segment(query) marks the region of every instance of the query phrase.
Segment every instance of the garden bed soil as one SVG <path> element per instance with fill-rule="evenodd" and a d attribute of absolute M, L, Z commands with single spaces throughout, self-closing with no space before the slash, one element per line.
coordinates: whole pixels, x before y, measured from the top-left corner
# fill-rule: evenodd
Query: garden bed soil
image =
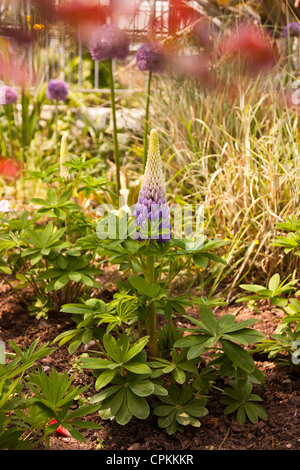
<path fill-rule="evenodd" d="M 56 433 L 50 437 L 50 450 L 93 450 L 100 449 L 113 451 L 122 450 L 155 450 L 159 451 L 186 450 L 300 450 L 300 367 L 292 368 L 278 365 L 264 355 L 259 355 L 254 357 L 258 367 L 265 375 L 266 379 L 260 394 L 268 417 L 267 421 L 259 421 L 256 425 L 249 422 L 242 424 L 237 423 L 233 415 L 224 416 L 224 406 L 219 403 L 220 393 L 216 391 L 212 393 L 207 406 L 210 413 L 201 420 L 202 424 L 200 428 L 187 427 L 182 435 L 178 432 L 170 436 L 157 426 L 157 417 L 151 416 L 145 420 L 132 419 L 126 426 L 120 426 L 113 420 L 103 421 L 96 412 L 86 418 L 101 424 L 101 430 L 80 430 L 87 441 L 83 444 L 72 438 Z M 50 343 L 62 332 L 74 327 L 73 323 L 67 314 L 50 315 L 47 320 L 38 320 L 29 314 L 22 301 L 7 286 L 3 285 L 0 288 L 0 339 L 6 343 L 12 340 L 22 347 L 28 347 L 36 338 L 40 338 L 40 344 Z M 63 346 L 50 355 L 40 361 L 45 373 L 54 368 L 61 373 L 65 371 L 75 372 L 74 385 L 92 384 L 86 393 L 90 396 L 95 393 L 93 376 L 89 371 L 76 369 L 74 360 L 85 350 L 82 348 L 72 355 L 68 354 L 67 346 Z M 280 314 L 265 301 L 256 312 L 238 304 L 233 304 L 225 308 L 217 308 L 216 315 L 231 313 L 236 315 L 237 320 L 253 317 L 259 318 L 259 322 L 254 326 L 268 337 L 275 331 Z M 177 321 L 186 322 L 180 317 Z M 26 290 L 21 297 L 27 295 Z"/>

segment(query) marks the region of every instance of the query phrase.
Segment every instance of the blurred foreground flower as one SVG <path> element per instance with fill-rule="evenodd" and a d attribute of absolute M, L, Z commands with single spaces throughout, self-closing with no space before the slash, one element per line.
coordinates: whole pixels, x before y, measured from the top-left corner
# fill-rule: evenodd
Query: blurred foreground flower
<path fill-rule="evenodd" d="M 52 102 L 52 100 L 63 101 L 65 100 L 68 94 L 68 88 L 65 82 L 61 80 L 54 79 L 49 81 L 49 83 L 46 90 L 46 95 Z"/>
<path fill-rule="evenodd" d="M 226 58 L 238 58 L 244 66 L 244 71 L 253 74 L 263 72 L 267 72 L 274 67 L 278 59 L 278 53 L 274 43 L 269 35 L 261 28 L 247 25 L 243 25 L 233 32 L 221 43 L 220 50 L 220 54 L 227 56 Z"/>
<path fill-rule="evenodd" d="M 90 52 L 93 59 L 101 61 L 107 59 L 118 59 L 123 60 L 128 56 L 129 52 L 129 39 L 126 33 L 117 26 L 113 24 L 105 24 L 98 27 L 94 32 L 91 37 L 90 44 Z"/>
<path fill-rule="evenodd" d="M 69 431 L 61 425 L 59 425 L 56 430 L 59 434 L 61 434 L 66 437 L 72 437 Z M 53 419 L 55 420 L 50 421 L 49 425 L 56 424 L 57 422 L 57 420 Z"/>
<path fill-rule="evenodd" d="M 174 57 L 169 63 L 170 69 L 175 75 L 179 80 L 190 79 L 200 84 L 207 86 L 211 86 L 213 77 L 211 72 L 211 68 L 209 58 L 204 54 L 199 53 L 195 55 Z"/>
<path fill-rule="evenodd" d="M 146 167 L 137 203 L 133 214 L 135 217 L 135 225 L 139 227 L 139 240 L 149 239 L 149 222 L 151 222 L 151 240 L 166 241 L 170 239 L 171 235 L 170 214 L 168 205 L 166 202 L 166 192 L 159 146 L 158 133 L 154 128 L 150 134 L 149 149 Z"/>
<path fill-rule="evenodd" d="M 19 176 L 20 172 L 20 164 L 14 158 L 10 158 L 0 157 L 0 176 L 2 176 L 7 182 L 16 180 Z"/>
<path fill-rule="evenodd" d="M 285 27 L 282 34 L 283 37 L 300 37 L 300 24 L 297 22 L 292 22 L 285 26 Z"/>
<path fill-rule="evenodd" d="M 158 43 L 146 43 L 139 48 L 136 54 L 136 62 L 137 68 L 141 71 L 150 71 L 154 73 L 161 72 L 165 69 L 166 65 L 166 53 L 162 45 Z"/>
<path fill-rule="evenodd" d="M 8 86 L 4 86 L 2 90 L 1 88 L 1 92 L 3 93 L 3 97 L 1 93 L 1 98 L 2 100 L 2 97 L 4 102 L 0 104 L 11 104 L 15 103 L 18 99 L 18 95 L 16 91 L 10 87 Z"/>
<path fill-rule="evenodd" d="M 61 6 L 57 10 L 56 14 L 59 19 L 67 23 L 77 23 L 88 22 L 92 23 L 103 22 L 106 20 L 106 14 L 105 7 L 101 6 L 99 1 L 98 4 L 90 4 L 93 2 L 89 2 L 78 0 L 72 0 L 68 2 L 63 2 Z"/>
<path fill-rule="evenodd" d="M 10 212 L 11 210 L 10 201 L 9 201 L 5 199 L 4 199 L 0 201 L 0 212 Z"/>

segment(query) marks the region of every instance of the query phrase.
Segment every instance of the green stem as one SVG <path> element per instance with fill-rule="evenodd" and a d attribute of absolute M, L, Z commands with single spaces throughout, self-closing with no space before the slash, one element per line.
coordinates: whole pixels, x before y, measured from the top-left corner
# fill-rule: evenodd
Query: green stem
<path fill-rule="evenodd" d="M 144 141 L 143 162 L 143 170 L 145 171 L 146 164 L 147 158 L 147 153 L 148 135 L 149 119 L 150 99 L 151 89 L 152 73 L 153 72 L 149 71 L 148 80 L 147 94 L 146 103 L 145 122 L 144 131 Z"/>
<path fill-rule="evenodd" d="M 113 66 L 112 59 L 109 59 L 109 69 L 110 79 L 111 101 L 112 110 L 113 128 L 113 134 L 114 152 L 116 168 L 117 191 L 117 200 L 119 200 L 120 191 L 121 187 L 120 180 L 120 168 L 119 151 L 117 131 L 116 111 L 115 96 L 115 91 L 113 71 Z"/>
<path fill-rule="evenodd" d="M 150 357 L 159 357 L 159 350 L 157 338 L 156 312 L 154 301 L 149 307 L 149 315 L 147 321 L 147 332 L 149 336 L 149 344 L 148 342 L 149 349 L 149 353 Z M 146 278 L 149 284 L 154 284 L 154 255 L 150 255 L 147 259 L 147 265 Z"/>

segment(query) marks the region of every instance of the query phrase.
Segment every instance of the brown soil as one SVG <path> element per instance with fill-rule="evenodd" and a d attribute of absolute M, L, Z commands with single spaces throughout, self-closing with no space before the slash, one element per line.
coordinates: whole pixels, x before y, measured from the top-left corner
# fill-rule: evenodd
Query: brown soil
<path fill-rule="evenodd" d="M 95 450 L 100 447 L 104 450 L 210 450 L 300 450 L 300 370 L 279 366 L 264 356 L 259 356 L 256 364 L 265 373 L 266 381 L 260 393 L 268 417 L 267 421 L 260 421 L 256 424 L 249 423 L 238 424 L 233 416 L 225 416 L 223 412 L 224 406 L 219 403 L 219 393 L 213 393 L 208 402 L 209 414 L 202 419 L 202 426 L 198 428 L 187 428 L 183 434 L 177 433 L 171 436 L 157 426 L 156 416 L 151 416 L 146 420 L 133 419 L 124 427 L 119 425 L 114 421 L 103 421 L 97 413 L 87 417 L 101 424 L 101 430 L 81 430 L 86 439 L 85 445 L 74 439 L 55 434 L 50 437 L 50 450 Z M 48 320 L 39 320 L 29 315 L 22 303 L 6 286 L 0 286 L 0 339 L 6 343 L 11 339 L 21 347 L 27 347 L 39 336 L 40 344 L 51 342 L 60 333 L 74 326 L 68 315 L 58 314 L 50 316 Z M 268 337 L 275 331 L 280 314 L 265 302 L 257 313 L 237 304 L 227 307 L 226 311 L 235 314 L 238 320 L 255 316 L 261 320 L 255 326 Z M 84 350 L 83 348 L 71 356 L 68 354 L 67 347 L 63 346 L 40 362 L 46 373 L 53 367 L 59 372 L 70 371 L 74 372 L 74 361 Z M 75 384 L 82 384 L 92 383 L 87 396 L 94 393 L 94 379 L 89 371 L 76 371 Z M 224 309 L 218 309 L 217 315 L 224 313 Z M 27 294 L 23 291 L 22 296 Z"/>

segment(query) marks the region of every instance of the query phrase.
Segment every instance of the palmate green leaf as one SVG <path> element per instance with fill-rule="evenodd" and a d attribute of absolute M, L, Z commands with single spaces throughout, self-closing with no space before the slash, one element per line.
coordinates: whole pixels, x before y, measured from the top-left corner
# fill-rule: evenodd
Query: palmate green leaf
<path fill-rule="evenodd" d="M 259 418 L 266 420 L 267 416 L 265 410 L 255 402 L 263 400 L 257 395 L 252 393 L 253 385 L 245 380 L 233 380 L 231 383 L 232 388 L 225 388 L 223 395 L 220 400 L 221 403 L 227 405 L 224 411 L 225 414 L 230 414 L 237 411 L 237 422 L 244 423 L 247 417 L 253 423 L 257 423 Z"/>
<path fill-rule="evenodd" d="M 223 334 L 221 338 L 227 339 L 231 341 L 240 343 L 241 344 L 246 346 L 250 344 L 254 344 L 262 341 L 265 339 L 265 335 L 257 330 L 245 328 L 246 329 L 242 329 L 235 332 L 231 332 L 227 334 Z"/>
<path fill-rule="evenodd" d="M 130 372 L 134 373 L 135 374 L 140 374 L 142 375 L 151 373 L 151 371 L 150 367 L 143 363 L 133 362 L 129 362 L 124 364 L 123 363 L 123 367 Z"/>
<path fill-rule="evenodd" d="M 96 390 L 97 390 L 104 387 L 112 381 L 117 373 L 117 369 L 113 370 L 106 370 L 100 374 L 96 381 L 95 386 Z"/>
<path fill-rule="evenodd" d="M 120 349 L 116 340 L 113 336 L 109 334 L 105 334 L 103 337 L 103 341 L 104 347 L 109 356 L 116 362 L 119 363 L 123 363 L 122 356 Z"/>
<path fill-rule="evenodd" d="M 6 266 L 0 265 L 0 274 L 4 274 L 8 275 L 12 274 L 12 271 L 10 267 Z"/>
<path fill-rule="evenodd" d="M 168 396 L 159 398 L 161 401 L 153 404 L 154 413 L 158 418 L 158 425 L 163 428 L 165 428 L 170 435 L 180 429 L 180 425 L 184 426 L 191 425 L 197 427 L 201 425 L 200 421 L 197 418 L 205 416 L 208 412 L 205 406 L 207 401 L 203 399 L 193 398 L 193 388 L 189 385 L 180 389 L 175 385 L 170 385 Z"/>
<path fill-rule="evenodd" d="M 202 321 L 204 325 L 211 334 L 214 335 L 216 334 L 217 325 L 217 321 L 212 311 L 208 306 L 204 305 L 200 305 L 199 308 L 199 314 Z"/>
<path fill-rule="evenodd" d="M 118 424 L 122 425 L 126 425 L 132 418 L 133 415 L 132 414 L 129 408 L 127 400 L 127 393 L 124 397 L 124 399 L 118 412 L 115 416 L 115 418 Z"/>
<path fill-rule="evenodd" d="M 249 352 L 248 352 L 238 345 L 228 340 L 220 339 L 221 344 L 225 353 L 233 363 L 235 365 L 239 367 L 249 373 L 253 372 L 255 368 L 255 364 Z"/>
<path fill-rule="evenodd" d="M 136 341 L 130 348 L 126 353 L 122 360 L 125 362 L 129 361 L 132 359 L 144 349 L 149 340 L 149 336 L 145 336 Z"/>
<path fill-rule="evenodd" d="M 152 291 L 151 286 L 143 277 L 139 276 L 133 276 L 129 278 L 129 280 L 130 284 L 137 290 L 138 290 L 139 293 L 148 297 L 152 297 Z"/>
<path fill-rule="evenodd" d="M 145 397 L 150 395 L 154 393 L 155 389 L 155 385 L 149 380 L 142 380 L 138 381 L 138 380 L 134 382 L 129 384 L 129 389 L 136 395 L 140 397 Z"/>
<path fill-rule="evenodd" d="M 145 398 L 136 395 L 129 389 L 127 389 L 127 399 L 128 407 L 133 416 L 134 416 L 139 419 L 145 419 L 149 416 L 150 410 L 149 404 L 148 403 Z"/>

